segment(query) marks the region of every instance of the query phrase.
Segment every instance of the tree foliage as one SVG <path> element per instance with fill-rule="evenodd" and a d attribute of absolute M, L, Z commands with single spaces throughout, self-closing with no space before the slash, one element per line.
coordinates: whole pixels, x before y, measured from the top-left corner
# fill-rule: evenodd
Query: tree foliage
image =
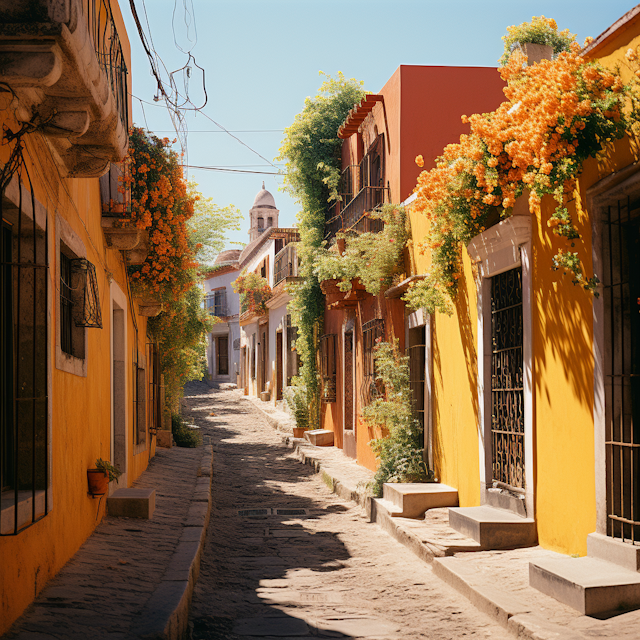
<path fill-rule="evenodd" d="M 188 192 L 194 199 L 194 212 L 188 223 L 190 234 L 198 250 L 197 258 L 202 271 L 208 266 L 212 266 L 218 254 L 225 248 L 227 232 L 240 230 L 243 217 L 239 209 L 232 204 L 223 207 L 215 204 L 212 197 L 203 197 L 198 191 L 198 184 L 193 179 L 188 182 Z"/>
<path fill-rule="evenodd" d="M 365 94 L 360 81 L 345 78 L 340 72 L 335 79 L 326 75 L 316 97 L 306 99 L 304 109 L 296 117 L 292 125 L 286 129 L 278 160 L 287 161 L 283 188 L 293 196 L 302 207 L 298 215 L 300 238 L 297 249 L 301 265 L 299 271 L 301 282 L 289 286 L 293 298 L 290 307 L 293 322 L 298 328 L 297 349 L 302 361 L 301 377 L 310 405 L 310 422 L 313 427 L 319 425 L 319 388 L 316 357 L 316 338 L 319 333 L 324 311 L 324 301 L 318 279 L 313 270 L 317 254 L 322 246 L 325 218 L 329 200 L 338 198 L 337 187 L 340 174 L 342 141 L 337 137 L 337 131 L 350 110 Z"/>

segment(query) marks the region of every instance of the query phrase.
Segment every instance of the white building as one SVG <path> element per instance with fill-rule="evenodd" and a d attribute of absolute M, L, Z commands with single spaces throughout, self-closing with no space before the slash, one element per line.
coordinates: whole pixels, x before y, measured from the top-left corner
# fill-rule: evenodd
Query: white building
<path fill-rule="evenodd" d="M 241 251 L 226 251 L 220 254 L 215 263 L 216 269 L 205 282 L 206 305 L 210 312 L 224 320 L 213 328 L 209 341 L 208 360 L 210 380 L 214 382 L 234 382 L 244 389 L 246 394 L 276 401 L 282 398 L 283 389 L 298 372 L 298 360 L 295 350 L 296 333 L 286 309 L 290 298 L 284 286 L 298 277 L 298 263 L 295 245 L 299 238 L 296 228 L 278 228 L 278 210 L 272 195 L 264 186 L 257 194 L 250 212 L 250 243 Z M 267 313 L 259 316 L 248 311 L 242 312 L 238 294 L 233 291 L 232 284 L 244 269 L 262 275 L 271 287 L 273 295 L 267 303 Z"/>

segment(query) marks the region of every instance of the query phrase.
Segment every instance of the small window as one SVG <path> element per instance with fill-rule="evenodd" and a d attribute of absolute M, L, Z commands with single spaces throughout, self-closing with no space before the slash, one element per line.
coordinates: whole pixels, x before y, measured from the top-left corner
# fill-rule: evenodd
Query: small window
<path fill-rule="evenodd" d="M 322 401 L 326 403 L 331 403 L 336 402 L 336 334 L 326 334 L 321 337 L 320 345 L 321 347 L 321 367 L 322 389 Z"/>
<path fill-rule="evenodd" d="M 268 217 L 267 224 L 268 227 L 272 227 L 273 225 L 273 219 L 272 217 Z"/>

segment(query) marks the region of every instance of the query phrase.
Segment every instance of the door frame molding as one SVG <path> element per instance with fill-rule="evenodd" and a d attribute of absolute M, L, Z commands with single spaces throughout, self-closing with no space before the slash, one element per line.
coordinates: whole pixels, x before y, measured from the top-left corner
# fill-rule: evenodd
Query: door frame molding
<path fill-rule="evenodd" d="M 523 354 L 525 478 L 525 511 L 527 517 L 535 518 L 534 427 L 533 421 L 532 336 L 532 246 L 531 238 L 532 220 L 527 208 L 526 214 L 513 215 L 474 237 L 467 247 L 470 258 L 478 265 L 477 298 L 477 351 L 478 375 L 477 379 L 479 470 L 482 505 L 489 502 L 489 491 L 492 487 L 491 404 L 491 277 L 521 266 L 522 271 L 523 325 Z M 524 204 L 522 200 L 515 206 L 521 210 Z"/>

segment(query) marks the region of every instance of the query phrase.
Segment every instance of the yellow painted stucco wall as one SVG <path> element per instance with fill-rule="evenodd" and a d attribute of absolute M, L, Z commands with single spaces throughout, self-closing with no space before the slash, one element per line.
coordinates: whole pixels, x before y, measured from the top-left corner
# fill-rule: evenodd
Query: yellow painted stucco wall
<path fill-rule="evenodd" d="M 617 142 L 604 157 L 586 161 L 578 185 L 578 198 L 569 208 L 581 235 L 573 247 L 552 233 L 545 223 L 556 205 L 551 197 L 543 199 L 541 213 L 532 217 L 532 344 L 534 473 L 535 513 L 540 545 L 567 554 L 586 554 L 586 538 L 596 527 L 594 420 L 593 296 L 572 283 L 570 276 L 552 269 L 552 258 L 560 248 L 579 252 L 587 276 L 593 273 L 591 219 L 587 206 L 587 190 L 600 180 L 640 160 L 637 141 L 626 139 Z M 477 387 L 477 311 L 474 272 L 467 253 L 463 248 L 464 272 L 452 317 L 437 313 L 433 321 L 433 390 L 432 413 L 434 437 L 434 464 L 436 475 L 441 481 L 458 489 L 461 506 L 477 505 L 480 499 Z M 623 61 L 627 47 L 640 45 L 640 25 L 640 21 L 629 26 L 593 55 L 608 67 L 621 66 L 625 81 L 631 76 Z M 418 250 L 428 231 L 427 220 L 410 210 L 412 238 L 407 263 L 413 274 L 429 273 L 429 258 Z"/>
<path fill-rule="evenodd" d="M 155 441 L 146 430 L 146 445 L 135 447 L 133 430 L 133 361 L 136 347 L 142 358 L 146 357 L 146 335 L 147 319 L 138 315 L 137 303 L 129 298 L 124 260 L 120 252 L 107 247 L 101 224 L 101 203 L 98 178 L 76 179 L 61 177 L 52 153 L 43 135 L 38 132 L 26 135 L 25 164 L 32 181 L 35 198 L 47 210 L 49 259 L 48 279 L 50 320 L 48 329 L 50 421 L 50 512 L 38 522 L 14 535 L 0 537 L 0 636 L 4 633 L 51 579 L 75 553 L 100 522 L 105 512 L 105 500 L 94 499 L 88 493 L 86 470 L 94 467 L 97 458 L 112 459 L 111 442 L 112 401 L 111 396 L 112 361 L 111 348 L 112 319 L 111 312 L 111 282 L 115 282 L 127 298 L 126 323 L 127 344 L 125 348 L 128 461 L 127 485 L 131 485 L 145 469 L 155 452 Z M 59 331 L 56 304 L 59 288 L 56 274 L 59 251 L 56 241 L 56 216 L 65 220 L 84 245 L 87 259 L 95 264 L 103 327 L 86 329 L 86 378 L 56 368 L 56 342 Z M 116 0 L 111 3 L 129 68 L 130 64 L 129 44 Z M 0 111 L 0 121 L 15 131 L 19 128 L 10 110 Z M 7 157 L 7 146 L 0 148 L 0 163 L 5 164 Z M 23 183 L 28 186 L 25 173 Z"/>

